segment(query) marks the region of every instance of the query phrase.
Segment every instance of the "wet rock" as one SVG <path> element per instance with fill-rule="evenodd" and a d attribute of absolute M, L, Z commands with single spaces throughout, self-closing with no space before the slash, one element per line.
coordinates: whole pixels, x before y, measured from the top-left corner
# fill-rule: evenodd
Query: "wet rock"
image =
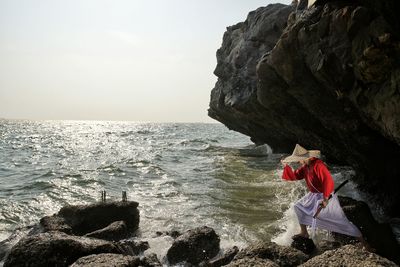
<path fill-rule="evenodd" d="M 68 234 L 72 234 L 72 227 L 66 223 L 64 218 L 57 216 L 46 216 L 40 219 L 40 224 L 42 232 L 56 231 L 63 232 Z M 37 231 L 35 231 L 30 234 L 36 234 L 41 232 Z"/>
<path fill-rule="evenodd" d="M 227 265 L 225 266 L 230 267 L 242 267 L 246 266 L 257 267 L 279 267 L 279 265 L 272 261 L 267 259 L 257 258 L 241 258 L 243 259 L 239 259 L 235 260 Z"/>
<path fill-rule="evenodd" d="M 138 255 L 142 253 L 150 247 L 148 242 L 146 241 L 138 241 L 127 239 L 129 240 L 123 240 L 116 242 L 113 243 L 118 247 L 122 254 L 133 255 Z"/>
<path fill-rule="evenodd" d="M 47 232 L 23 238 L 12 248 L 4 263 L 4 267 L 11 266 L 67 266 L 73 263 L 79 258 L 92 254 L 105 253 L 120 253 L 119 248 L 111 242 L 102 240 L 76 236 L 72 236 L 59 232 Z"/>
<path fill-rule="evenodd" d="M 158 236 L 170 236 L 175 239 L 182 234 L 178 231 L 174 230 L 170 231 L 166 231 L 162 232 L 163 231 L 157 231 L 156 234 Z"/>
<path fill-rule="evenodd" d="M 124 221 L 129 232 L 132 232 L 139 228 L 139 217 L 138 202 L 128 201 L 126 202 L 104 202 L 88 205 L 79 205 L 75 206 L 69 205 L 62 208 L 54 217 L 60 217 L 65 224 L 69 225 L 72 229 L 72 233 L 76 235 L 83 235 L 106 227 L 116 221 Z"/>
<path fill-rule="evenodd" d="M 353 245 L 347 245 L 338 249 L 326 251 L 326 252 L 322 254 L 311 259 L 305 263 L 299 266 L 306 267 L 313 267 L 315 266 L 324 267 L 363 266 L 381 266 L 392 267 L 398 266 L 397 264 L 376 254 L 368 252 L 365 250 L 357 247 Z"/>
<path fill-rule="evenodd" d="M 270 242 L 264 243 L 258 243 L 250 246 L 242 250 L 235 256 L 234 261 L 239 259 L 250 258 L 255 258 L 268 259 L 274 262 L 280 266 L 296 266 L 304 262 L 310 258 L 307 255 L 300 251 L 292 247 L 280 246 L 274 243 Z"/>
<path fill-rule="evenodd" d="M 213 267 L 218 267 L 223 266 L 228 264 L 232 261 L 239 251 L 238 247 L 235 246 L 225 251 L 222 256 L 216 258 L 209 261 L 206 266 Z"/>
<path fill-rule="evenodd" d="M 156 254 L 152 253 L 152 254 L 147 255 L 142 259 L 141 260 L 141 266 L 146 267 L 162 267 L 162 265 L 159 260 Z"/>
<path fill-rule="evenodd" d="M 91 255 L 80 258 L 74 263 L 70 267 L 107 267 L 111 266 L 116 267 L 134 267 L 141 266 L 141 263 L 139 257 L 136 257 L 125 255 L 108 253 L 99 254 Z"/>
<path fill-rule="evenodd" d="M 293 236 L 293 240 L 290 246 L 301 251 L 309 255 L 313 253 L 315 251 L 316 247 L 312 239 L 299 236 L 295 236 L 294 238 Z"/>
<path fill-rule="evenodd" d="M 395 237 L 389 224 L 385 223 L 378 223 L 374 218 L 368 206 L 365 202 L 359 201 L 346 197 L 338 197 L 343 210 L 349 220 L 359 228 L 363 235 L 372 248 L 376 249 L 376 253 L 393 261 L 400 264 L 400 246 Z M 335 239 L 344 243 L 349 243 L 354 242 L 354 239 L 335 234 Z"/>
<path fill-rule="evenodd" d="M 96 238 L 113 241 L 117 241 L 128 237 L 129 235 L 128 229 L 126 223 L 123 221 L 117 221 L 112 223 L 106 227 L 102 229 L 89 233 L 84 236 L 89 237 L 91 237 Z"/>
<path fill-rule="evenodd" d="M 193 264 L 197 264 L 205 260 L 208 260 L 212 258 L 217 255 L 220 249 L 219 246 L 220 240 L 218 236 L 213 229 L 206 226 L 202 226 L 186 232 L 182 235 L 175 239 L 172 245 L 169 249 L 167 253 L 167 257 L 170 264 L 174 264 L 185 261 Z"/>

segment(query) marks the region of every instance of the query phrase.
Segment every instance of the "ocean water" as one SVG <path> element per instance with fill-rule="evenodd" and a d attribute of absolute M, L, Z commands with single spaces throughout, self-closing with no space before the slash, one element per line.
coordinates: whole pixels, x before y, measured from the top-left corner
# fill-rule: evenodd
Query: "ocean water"
<path fill-rule="evenodd" d="M 256 241 L 272 240 L 281 244 L 288 244 L 292 234 L 298 230 L 297 221 L 290 206 L 306 192 L 304 184 L 300 182 L 283 182 L 280 178 L 282 171 L 279 161 L 283 155 L 273 153 L 267 145 L 255 147 L 247 137 L 229 130 L 221 124 L 183 123 L 154 123 L 75 121 L 34 121 L 0 120 L 0 246 L 11 246 L 43 216 L 55 213 L 64 205 L 99 202 L 101 190 L 106 190 L 109 199 L 121 199 L 121 191 L 127 191 L 128 199 L 138 201 L 141 217 L 139 238 L 149 241 L 151 248 L 150 252 L 156 252 L 161 259 L 172 241 L 171 237 L 156 237 L 156 231 L 185 230 L 204 225 L 214 228 L 221 238 L 222 248 L 237 245 L 241 247 Z M 339 182 L 353 175 L 352 169 L 332 167 L 334 179 Z M 358 199 L 362 198 L 351 183 L 343 191 Z"/>

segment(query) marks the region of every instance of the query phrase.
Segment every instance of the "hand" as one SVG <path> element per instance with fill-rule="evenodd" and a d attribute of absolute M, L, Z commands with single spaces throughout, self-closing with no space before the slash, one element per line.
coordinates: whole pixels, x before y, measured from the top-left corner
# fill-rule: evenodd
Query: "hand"
<path fill-rule="evenodd" d="M 328 205 L 329 201 L 329 199 L 323 199 L 323 200 L 320 204 L 322 208 L 324 208 Z"/>

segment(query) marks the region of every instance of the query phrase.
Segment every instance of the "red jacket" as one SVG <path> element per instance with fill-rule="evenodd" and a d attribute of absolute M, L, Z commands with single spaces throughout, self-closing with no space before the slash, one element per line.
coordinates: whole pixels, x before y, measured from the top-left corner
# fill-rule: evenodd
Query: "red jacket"
<path fill-rule="evenodd" d="M 334 182 L 330 173 L 323 161 L 319 159 L 315 158 L 311 158 L 309 165 L 305 165 L 301 167 L 293 172 L 292 168 L 290 166 L 286 165 L 283 172 L 282 178 L 289 181 L 305 179 L 308 188 L 311 192 L 316 193 L 323 193 L 324 197 L 328 198 L 334 189 Z"/>

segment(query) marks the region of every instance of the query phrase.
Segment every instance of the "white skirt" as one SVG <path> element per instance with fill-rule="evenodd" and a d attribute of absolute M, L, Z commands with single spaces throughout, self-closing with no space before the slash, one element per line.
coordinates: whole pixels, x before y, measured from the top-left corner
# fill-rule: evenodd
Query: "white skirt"
<path fill-rule="evenodd" d="M 361 237 L 362 235 L 359 229 L 347 219 L 341 207 L 337 197 L 334 193 L 327 206 L 323 208 L 316 219 L 316 227 L 330 231 L 356 237 Z M 298 218 L 300 224 L 311 226 L 313 222 L 313 216 L 317 210 L 319 205 L 323 199 L 323 193 L 312 193 L 310 192 L 302 198 L 294 205 L 294 209 Z"/>

